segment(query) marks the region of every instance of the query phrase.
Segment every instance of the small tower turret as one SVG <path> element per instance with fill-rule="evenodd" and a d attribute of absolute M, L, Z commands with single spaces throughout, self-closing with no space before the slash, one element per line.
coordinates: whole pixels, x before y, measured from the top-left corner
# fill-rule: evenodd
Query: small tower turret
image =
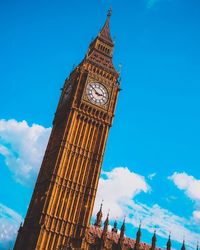
<path fill-rule="evenodd" d="M 102 210 L 102 204 L 101 202 L 100 210 L 98 212 L 96 216 L 96 220 L 94 225 L 98 227 L 101 227 L 102 223 L 102 219 L 103 215 Z"/>
<path fill-rule="evenodd" d="M 108 212 L 106 219 L 104 223 L 104 225 L 101 237 L 100 245 L 100 249 L 104 249 L 105 244 L 108 230 L 109 222 L 109 214 Z"/>
<path fill-rule="evenodd" d="M 154 230 L 154 234 L 152 238 L 151 250 L 155 250 L 156 246 L 157 237 L 156 236 L 156 230 Z"/>
<path fill-rule="evenodd" d="M 121 229 L 118 243 L 120 248 L 124 247 L 123 246 L 125 231 L 126 230 L 125 223 L 125 219 L 124 217 L 123 223 L 121 227 Z"/>
<path fill-rule="evenodd" d="M 171 240 L 171 236 L 170 234 L 167 242 L 167 250 L 171 250 L 171 245 L 172 247 Z"/>
<path fill-rule="evenodd" d="M 183 244 L 182 245 L 181 250 L 186 250 L 185 244 L 185 240 L 183 240 Z"/>
<path fill-rule="evenodd" d="M 109 221 L 109 214 L 108 212 L 106 219 L 104 223 L 104 227 L 102 233 L 102 238 L 103 240 L 106 236 L 108 231 Z"/>
<path fill-rule="evenodd" d="M 134 248 L 134 250 L 138 250 L 139 248 L 141 236 L 142 235 L 141 232 L 141 223 L 140 223 L 136 236 L 136 242 Z"/>

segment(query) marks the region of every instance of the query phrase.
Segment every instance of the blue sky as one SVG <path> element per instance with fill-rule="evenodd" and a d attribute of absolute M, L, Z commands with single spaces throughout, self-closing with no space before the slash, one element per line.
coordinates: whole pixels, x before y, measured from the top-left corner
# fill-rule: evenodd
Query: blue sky
<path fill-rule="evenodd" d="M 0 70 L 0 164 L 1 168 L 0 181 L 0 248 L 5 248 L 12 245 L 19 223 L 25 216 L 44 149 L 49 135 L 53 117 L 64 80 L 68 76 L 73 64 L 77 65 L 85 55 L 91 39 L 95 37 L 105 20 L 107 10 L 112 4 L 111 32 L 115 40 L 114 62 L 116 67 L 122 63 L 122 85 L 113 126 L 110 132 L 103 164 L 103 172 L 100 182 L 95 211 L 98 207 L 101 199 L 104 198 L 104 215 L 110 207 L 111 221 L 117 216 L 119 224 L 125 213 L 127 217 L 127 235 L 134 238 L 140 218 L 142 220 L 143 234 L 143 241 L 150 242 L 155 225 L 158 235 L 158 245 L 164 248 L 167 236 L 172 230 L 173 247 L 178 250 L 184 236 L 189 247 L 195 247 L 196 241 L 200 239 L 200 175 L 199 171 L 200 161 L 200 84 L 200 31 L 200 2 L 196 0 L 113 0 L 41 1 L 37 0 L 1 1 L 0 8 L 1 35 L 0 44 L 1 65 Z M 114 192 L 119 185 L 123 187 L 116 198 Z M 111 190 L 107 198 L 105 188 Z"/>

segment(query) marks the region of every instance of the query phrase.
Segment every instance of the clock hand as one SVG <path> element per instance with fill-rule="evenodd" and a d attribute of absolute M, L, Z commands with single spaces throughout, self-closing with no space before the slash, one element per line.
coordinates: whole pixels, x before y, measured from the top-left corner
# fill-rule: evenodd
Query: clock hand
<path fill-rule="evenodd" d="M 103 95 L 97 92 L 95 93 L 99 96 L 103 96 Z"/>
<path fill-rule="evenodd" d="M 96 89 L 91 85 L 90 86 L 96 93 Z"/>
<path fill-rule="evenodd" d="M 91 85 L 90 84 L 91 88 L 95 91 L 95 95 L 96 94 L 99 96 L 104 96 L 102 94 L 98 93 L 96 89 Z"/>

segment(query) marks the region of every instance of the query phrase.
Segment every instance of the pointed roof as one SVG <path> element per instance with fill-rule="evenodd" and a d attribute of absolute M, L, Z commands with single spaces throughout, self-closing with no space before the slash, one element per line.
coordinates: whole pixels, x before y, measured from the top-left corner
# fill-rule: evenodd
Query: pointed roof
<path fill-rule="evenodd" d="M 167 242 L 167 250 L 171 250 L 171 244 L 172 246 L 171 241 L 171 236 L 170 234 Z"/>
<path fill-rule="evenodd" d="M 107 17 L 105 23 L 95 39 L 90 43 L 88 51 L 85 57 L 85 61 L 87 61 L 97 66 L 103 68 L 103 70 L 115 75 L 118 79 L 119 73 L 115 68 L 113 64 L 112 57 L 113 59 L 113 52 L 114 44 L 111 37 L 110 32 L 110 24 L 111 8 L 108 12 Z"/>
<path fill-rule="evenodd" d="M 136 236 L 136 243 L 139 244 L 140 243 L 141 233 L 141 224 L 140 222 L 139 226 Z"/>
<path fill-rule="evenodd" d="M 104 223 L 103 234 L 107 233 L 109 224 L 109 214 L 108 212 L 106 219 Z"/>
<path fill-rule="evenodd" d="M 185 240 L 183 240 L 183 244 L 182 245 L 181 250 L 186 250 L 185 244 Z"/>
<path fill-rule="evenodd" d="M 109 214 L 108 212 L 106 219 L 104 223 L 104 226 L 102 232 L 101 239 L 101 241 L 102 239 L 101 244 L 105 244 L 104 243 L 106 239 L 108 230 L 109 222 Z"/>
<path fill-rule="evenodd" d="M 157 239 L 156 234 L 156 230 L 154 230 L 154 234 L 152 238 L 151 250 L 154 250 L 156 247 L 156 243 Z"/>
<path fill-rule="evenodd" d="M 104 226 L 108 226 L 109 224 L 109 211 L 106 218 L 106 219 L 104 223 Z"/>
<path fill-rule="evenodd" d="M 102 204 L 101 202 L 100 209 L 97 214 L 96 216 L 96 220 L 94 225 L 100 227 L 101 227 L 101 222 L 103 214 L 102 211 Z"/>
<path fill-rule="evenodd" d="M 126 229 L 125 224 L 125 219 L 124 217 L 123 223 L 121 227 L 120 235 L 119 238 L 119 242 L 118 242 L 121 246 L 123 244 L 125 232 Z"/>
<path fill-rule="evenodd" d="M 124 233 L 125 233 L 126 228 L 125 225 L 125 219 L 124 217 L 123 223 L 121 227 L 121 232 Z"/>
<path fill-rule="evenodd" d="M 125 218 L 124 218 L 121 228 L 120 234 L 119 237 L 118 244 L 120 248 L 123 246 L 125 237 L 124 236 L 126 228 L 125 223 Z"/>
<path fill-rule="evenodd" d="M 139 227 L 137 233 L 137 239 L 140 239 L 141 237 L 141 224 L 140 222 Z"/>
<path fill-rule="evenodd" d="M 113 46 L 113 43 L 110 32 L 110 19 L 112 12 L 112 10 L 111 7 L 108 11 L 107 17 L 104 25 L 100 32 L 99 31 L 98 38 L 99 38 L 103 40 L 103 41 L 108 43 Z"/>
<path fill-rule="evenodd" d="M 138 250 L 140 245 L 141 235 L 142 235 L 141 232 L 141 224 L 140 222 L 138 230 L 136 234 L 136 239 L 135 243 L 134 250 Z"/>

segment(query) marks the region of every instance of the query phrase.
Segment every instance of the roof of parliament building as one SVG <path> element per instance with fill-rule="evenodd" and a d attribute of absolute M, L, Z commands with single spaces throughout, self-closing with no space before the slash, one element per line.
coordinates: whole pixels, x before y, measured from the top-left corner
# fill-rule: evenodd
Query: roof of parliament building
<path fill-rule="evenodd" d="M 120 231 L 117 227 L 117 222 L 115 221 L 113 226 L 111 230 L 109 230 L 109 215 L 107 215 L 107 217 L 104 223 L 103 227 L 101 227 L 103 214 L 102 213 L 102 204 L 99 211 L 97 214 L 96 219 L 94 225 L 90 225 L 89 229 L 86 236 L 86 240 L 87 244 L 92 245 L 101 249 L 111 249 L 132 250 L 130 249 L 139 250 L 160 250 L 161 248 L 156 247 L 157 235 L 156 237 L 156 232 L 155 230 L 153 235 L 151 243 L 149 244 L 142 242 L 141 241 L 142 234 L 141 229 L 141 225 L 139 225 L 138 231 L 137 231 L 135 239 L 131 239 L 131 238 L 125 236 L 125 232 L 126 228 L 125 223 L 125 219 L 120 229 Z M 171 237 L 170 234 L 166 244 L 166 248 L 167 250 L 171 250 L 172 248 Z M 185 245 L 185 241 L 183 239 L 183 243 L 181 249 L 181 250 L 185 250 L 186 249 Z M 198 250 L 198 246 L 197 245 L 197 250 Z M 98 248 L 93 248 L 96 249 Z"/>

